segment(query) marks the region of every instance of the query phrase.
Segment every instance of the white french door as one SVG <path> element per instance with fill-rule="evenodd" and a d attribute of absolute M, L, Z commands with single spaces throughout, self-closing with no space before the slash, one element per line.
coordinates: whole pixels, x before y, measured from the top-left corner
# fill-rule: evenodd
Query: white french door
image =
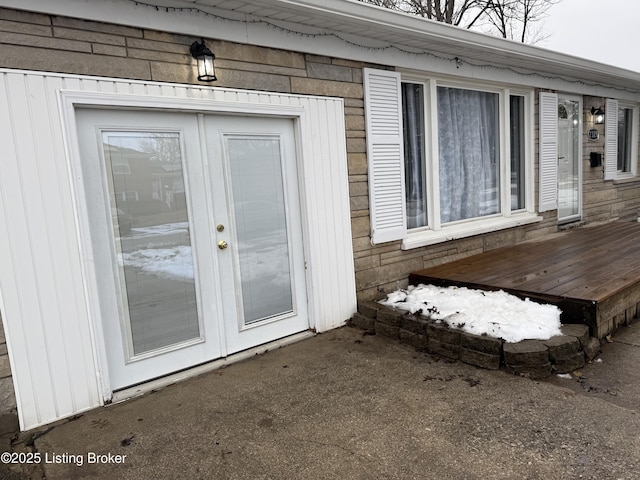
<path fill-rule="evenodd" d="M 112 391 L 155 378 L 308 329 L 304 260 L 293 120 L 281 118 L 256 118 L 178 113 L 78 109 L 77 118 L 90 223 L 89 232 L 94 250 L 94 268 L 100 283 L 100 312 Z"/>

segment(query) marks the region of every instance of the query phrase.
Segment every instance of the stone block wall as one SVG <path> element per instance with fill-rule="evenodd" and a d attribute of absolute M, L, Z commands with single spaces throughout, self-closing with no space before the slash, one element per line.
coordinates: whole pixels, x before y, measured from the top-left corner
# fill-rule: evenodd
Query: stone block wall
<path fill-rule="evenodd" d="M 396 340 L 414 347 L 418 350 L 442 357 L 452 361 L 459 361 L 478 367 L 493 370 L 503 369 L 507 372 L 535 379 L 545 378 L 555 373 L 568 373 L 583 367 L 585 363 L 594 359 L 601 352 L 599 339 L 589 336 L 589 328 L 585 325 L 562 325 L 561 335 L 545 340 L 525 340 L 515 343 L 508 343 L 496 338 L 471 334 L 456 328 L 449 327 L 446 323 L 384 306 L 374 301 L 360 301 L 358 305 L 358 311 L 350 321 L 351 325 L 364 330 L 369 334 L 376 334 Z"/>

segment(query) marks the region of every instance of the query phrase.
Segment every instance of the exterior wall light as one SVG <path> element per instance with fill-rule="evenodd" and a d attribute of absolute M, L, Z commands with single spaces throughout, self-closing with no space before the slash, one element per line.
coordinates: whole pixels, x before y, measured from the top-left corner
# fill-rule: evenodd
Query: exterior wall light
<path fill-rule="evenodd" d="M 191 45 L 190 50 L 191 55 L 197 60 L 198 80 L 204 82 L 213 82 L 217 80 L 214 63 L 215 59 L 213 52 L 205 45 L 204 38 L 200 42 L 196 41 Z"/>
<path fill-rule="evenodd" d="M 597 107 L 591 107 L 591 116 L 592 114 L 594 124 L 604 124 L 605 111 L 600 108 L 601 107 L 595 108 Z"/>

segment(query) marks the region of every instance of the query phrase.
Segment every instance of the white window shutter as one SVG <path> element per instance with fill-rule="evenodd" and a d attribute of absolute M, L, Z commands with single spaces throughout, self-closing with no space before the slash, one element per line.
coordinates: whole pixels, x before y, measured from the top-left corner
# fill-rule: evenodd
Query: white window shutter
<path fill-rule="evenodd" d="M 539 101 L 539 211 L 542 212 L 557 209 L 557 195 L 558 191 L 557 180 L 558 158 L 558 105 L 557 94 L 545 92 L 541 92 Z"/>
<path fill-rule="evenodd" d="M 607 99 L 605 109 L 605 155 L 604 176 L 604 180 L 612 180 L 616 178 L 618 161 L 617 157 L 618 153 L 618 101 L 614 99 Z"/>
<path fill-rule="evenodd" d="M 374 69 L 364 69 L 364 86 L 370 206 L 371 242 L 375 244 L 406 238 L 406 222 L 403 143 L 401 81 L 399 73 Z"/>

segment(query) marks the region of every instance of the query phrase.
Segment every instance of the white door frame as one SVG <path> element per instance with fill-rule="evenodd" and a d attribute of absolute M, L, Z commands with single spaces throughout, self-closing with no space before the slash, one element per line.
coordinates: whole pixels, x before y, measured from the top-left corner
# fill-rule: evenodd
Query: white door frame
<path fill-rule="evenodd" d="M 312 137 L 304 106 L 297 105 L 269 104 L 217 101 L 172 97 L 146 96 L 126 94 L 110 94 L 94 92 L 59 91 L 59 100 L 63 126 L 65 130 L 65 143 L 72 179 L 75 215 L 78 223 L 77 230 L 80 248 L 85 296 L 90 320 L 89 325 L 93 342 L 95 355 L 94 360 L 102 401 L 107 403 L 113 396 L 108 368 L 106 346 L 99 302 L 100 295 L 99 280 L 93 264 L 94 250 L 89 234 L 90 217 L 85 200 L 87 195 L 82 178 L 82 157 L 80 153 L 76 116 L 76 108 L 81 107 L 97 109 L 104 108 L 111 108 L 165 112 L 186 112 L 212 114 L 220 113 L 257 116 L 290 118 L 294 120 L 294 133 L 296 141 L 296 153 L 299 185 L 303 185 L 304 165 L 304 149 L 300 147 L 300 139 Z M 307 216 L 304 189 L 300 187 L 300 199 L 303 230 L 303 249 L 307 257 L 309 250 L 309 241 Z M 311 305 L 313 292 L 308 269 L 306 275 L 307 295 Z M 315 329 L 315 317 L 309 310 L 309 329 Z"/>

